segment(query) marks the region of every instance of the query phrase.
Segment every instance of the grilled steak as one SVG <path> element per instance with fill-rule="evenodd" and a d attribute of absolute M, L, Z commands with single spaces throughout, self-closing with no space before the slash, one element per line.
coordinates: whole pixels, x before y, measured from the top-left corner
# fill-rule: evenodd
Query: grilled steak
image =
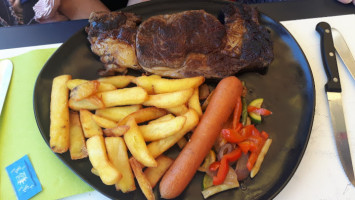
<path fill-rule="evenodd" d="M 153 16 L 138 25 L 139 21 L 135 14 L 118 12 L 114 14 L 105 13 L 94 14 L 90 19 L 90 25 L 87 29 L 93 52 L 99 55 L 106 66 L 112 66 L 109 70 L 113 70 L 125 68 L 141 69 L 147 72 L 169 77 L 181 78 L 201 75 L 207 78 L 221 78 L 235 74 L 241 71 L 245 71 L 265 68 L 270 64 L 273 58 L 272 42 L 268 30 L 259 24 L 257 11 L 249 6 L 240 4 L 231 4 L 222 9 L 224 24 L 212 15 L 202 10 L 193 10 L 172 14 Z M 124 39 L 118 32 L 129 29 L 129 40 Z M 131 56 L 128 60 L 136 62 L 126 62 L 127 58 L 122 58 L 127 50 Z M 115 47 L 123 44 L 129 46 L 128 50 Z M 111 21 L 106 20 L 111 17 Z"/>
<path fill-rule="evenodd" d="M 102 72 L 102 75 L 112 74 L 115 72 L 125 72 L 127 68 L 141 69 L 138 64 L 135 50 L 136 40 L 137 25 L 142 20 L 132 13 L 114 12 L 97 12 L 91 14 L 89 20 L 90 26 L 86 27 L 86 31 L 88 34 L 88 39 L 91 44 L 91 50 L 100 57 L 100 59 L 105 65 L 106 70 Z"/>

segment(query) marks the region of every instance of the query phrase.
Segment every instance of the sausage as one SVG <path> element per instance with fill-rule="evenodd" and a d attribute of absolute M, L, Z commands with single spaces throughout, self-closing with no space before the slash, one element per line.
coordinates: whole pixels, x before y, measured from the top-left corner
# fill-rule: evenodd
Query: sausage
<path fill-rule="evenodd" d="M 190 140 L 180 153 L 172 165 L 162 178 L 159 186 L 161 197 L 167 199 L 175 198 L 180 195 L 190 182 L 197 170 L 212 147 L 222 128 L 223 124 L 227 121 L 233 110 L 237 100 L 241 95 L 243 87 L 239 79 L 233 76 L 222 79 L 219 83 L 216 88 L 209 104 L 200 122 L 191 137 Z"/>

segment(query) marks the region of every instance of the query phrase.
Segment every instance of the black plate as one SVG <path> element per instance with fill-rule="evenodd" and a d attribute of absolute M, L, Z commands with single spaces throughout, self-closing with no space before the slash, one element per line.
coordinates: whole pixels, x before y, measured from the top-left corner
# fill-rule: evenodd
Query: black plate
<path fill-rule="evenodd" d="M 301 49 L 293 37 L 282 25 L 262 13 L 260 22 L 270 30 L 274 44 L 274 50 L 275 58 L 266 74 L 248 73 L 238 76 L 241 80 L 245 81 L 249 90 L 248 100 L 263 96 L 266 107 L 273 111 L 273 115 L 265 119 L 262 125 L 258 126 L 259 130 L 264 130 L 268 132 L 273 141 L 259 173 L 254 179 L 248 179 L 242 183 L 240 188 L 220 193 L 209 199 L 270 199 L 274 197 L 283 189 L 294 173 L 304 153 L 311 131 L 315 106 L 315 94 L 313 78 L 309 65 Z M 103 67 L 97 56 L 91 52 L 85 31 L 82 29 L 60 47 L 47 62 L 38 76 L 34 90 L 34 111 L 39 129 L 45 141 L 49 144 L 49 109 L 52 80 L 56 76 L 64 74 L 71 74 L 73 78 L 94 79 L 98 78 L 97 71 Z M 195 1 L 183 0 L 167 1 L 162 0 L 145 3 L 126 8 L 125 11 L 131 11 L 145 18 L 154 15 L 194 9 L 203 9 L 217 16 L 218 12 L 228 2 L 218 1 Z M 74 161 L 70 159 L 69 153 L 56 154 L 62 161 L 87 183 L 106 196 L 113 199 L 145 199 L 140 190 L 126 194 L 115 191 L 114 186 L 105 186 L 99 178 L 91 173 L 91 165 L 88 159 Z M 197 173 L 185 191 L 180 195 L 178 199 L 203 199 L 201 192 L 202 173 Z M 154 194 L 159 197 L 157 187 Z"/>

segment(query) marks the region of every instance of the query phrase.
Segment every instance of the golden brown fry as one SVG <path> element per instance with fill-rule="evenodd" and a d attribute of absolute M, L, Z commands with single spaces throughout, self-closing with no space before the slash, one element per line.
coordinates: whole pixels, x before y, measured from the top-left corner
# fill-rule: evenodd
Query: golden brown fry
<path fill-rule="evenodd" d="M 108 119 L 106 119 L 102 117 L 96 115 L 92 115 L 92 119 L 95 121 L 97 125 L 103 128 L 113 128 L 117 127 L 117 123 Z"/>
<path fill-rule="evenodd" d="M 77 86 L 84 83 L 89 82 L 88 80 L 80 79 L 73 79 L 67 82 L 67 87 L 71 90 Z M 109 83 L 100 82 L 98 89 L 99 90 L 96 92 L 101 92 L 115 90 L 116 88 L 115 86 Z"/>
<path fill-rule="evenodd" d="M 204 100 L 209 96 L 210 92 L 209 86 L 206 84 L 202 84 L 199 88 L 199 100 Z"/>
<path fill-rule="evenodd" d="M 134 174 L 141 189 L 143 193 L 148 200 L 155 200 L 155 196 L 153 192 L 151 184 L 143 172 L 140 163 L 133 157 L 129 159 L 130 164 L 133 170 Z"/>
<path fill-rule="evenodd" d="M 123 125 L 126 124 L 129 118 L 133 117 L 138 124 L 141 123 L 146 122 L 151 120 L 156 119 L 162 116 L 167 114 L 167 112 L 166 110 L 154 107 L 149 107 L 147 108 L 141 109 L 135 112 L 134 112 L 127 116 L 118 123 L 119 125 Z"/>
<path fill-rule="evenodd" d="M 182 137 L 177 143 L 180 149 L 184 149 L 183 148 L 187 143 L 187 141 L 185 137 Z"/>
<path fill-rule="evenodd" d="M 272 139 L 267 139 L 264 144 L 260 153 L 256 161 L 254 166 L 251 171 L 250 176 L 251 178 L 255 177 L 255 175 L 259 172 L 260 168 L 261 165 L 267 152 L 268 152 L 268 150 L 272 142 Z"/>
<path fill-rule="evenodd" d="M 158 75 L 151 75 L 149 76 L 144 76 L 136 77 L 133 82 L 138 86 L 139 86 L 145 89 L 148 93 L 149 94 L 154 94 L 153 86 L 153 82 L 155 79 L 159 79 L 162 77 Z"/>
<path fill-rule="evenodd" d="M 151 123 L 147 125 L 138 126 L 143 136 L 145 141 L 152 141 L 161 139 L 172 135 L 181 130 L 186 120 L 186 117 L 182 116 L 178 116 L 173 119 L 166 121 Z"/>
<path fill-rule="evenodd" d="M 99 176 L 99 172 L 94 168 L 92 168 L 91 170 L 91 174 L 92 173 L 97 176 Z"/>
<path fill-rule="evenodd" d="M 76 101 L 72 99 L 69 99 L 69 107 L 73 110 L 78 111 L 81 109 L 93 110 L 100 109 L 104 108 L 105 106 L 102 101 L 98 96 L 94 95 L 91 96 L 86 98 L 79 101 Z"/>
<path fill-rule="evenodd" d="M 189 109 L 188 108 L 184 103 L 183 105 L 182 105 L 175 107 L 170 108 L 166 108 L 167 111 L 173 113 L 175 115 L 179 115 L 177 116 L 185 114 Z"/>
<path fill-rule="evenodd" d="M 203 103 L 201 107 L 202 110 L 205 111 L 210 101 L 212 96 L 213 96 L 213 92 L 215 91 L 211 91 L 211 92 L 204 102 Z"/>
<path fill-rule="evenodd" d="M 88 97 L 96 93 L 98 90 L 100 84 L 98 81 L 94 80 L 95 81 L 89 81 L 81 84 L 73 88 L 70 93 L 70 98 L 73 100 L 78 101 Z"/>
<path fill-rule="evenodd" d="M 143 105 L 148 106 L 154 106 L 160 108 L 171 108 L 179 106 L 185 104 L 189 99 L 192 96 L 194 89 L 192 88 L 184 90 L 168 93 L 152 95 L 149 95 L 149 97 L 143 104 Z"/>
<path fill-rule="evenodd" d="M 180 140 L 186 133 L 190 131 L 197 125 L 199 121 L 199 117 L 195 110 L 191 109 L 189 109 L 189 111 L 182 115 L 186 117 L 186 121 L 182 129 L 173 135 L 166 138 L 151 142 L 148 146 L 147 145 L 149 151 L 154 158 L 157 157 L 167 150 Z"/>
<path fill-rule="evenodd" d="M 84 133 L 84 136 L 87 138 L 89 138 L 96 135 L 103 135 L 102 129 L 99 127 L 93 119 L 92 117 L 93 115 L 90 111 L 82 109 L 81 111 L 80 109 L 80 119 Z"/>
<path fill-rule="evenodd" d="M 53 151 L 57 153 L 63 153 L 67 151 L 70 145 L 69 140 L 69 114 L 68 101 L 69 91 L 66 86 L 66 82 L 71 79 L 71 75 L 62 75 L 54 78 L 52 86 L 50 108 L 50 146 Z"/>
<path fill-rule="evenodd" d="M 129 150 L 133 156 L 135 158 L 141 163 L 145 166 L 150 167 L 156 167 L 157 165 L 156 161 L 154 159 L 151 154 L 148 150 L 146 144 L 137 124 L 136 125 L 135 119 L 131 117 L 127 122 L 126 124 L 130 127 L 128 131 L 124 134 L 124 140 Z"/>
<path fill-rule="evenodd" d="M 150 124 L 160 122 L 167 121 L 175 118 L 175 116 L 171 114 L 166 114 L 168 115 L 165 115 L 161 117 L 151 121 L 147 124 Z"/>
<path fill-rule="evenodd" d="M 200 117 L 202 116 L 202 111 L 199 99 L 199 92 L 198 88 L 195 88 L 193 93 L 188 102 L 188 107 L 193 109 L 197 112 Z"/>
<path fill-rule="evenodd" d="M 68 83 L 66 84 L 69 90 L 71 90 L 77 86 L 84 83 L 88 82 L 88 80 L 80 79 L 72 79 L 66 82 Z"/>
<path fill-rule="evenodd" d="M 158 182 L 170 166 L 173 162 L 174 160 L 164 155 L 161 155 L 156 159 L 157 163 L 157 167 L 150 167 L 145 169 L 144 172 L 144 173 L 146 177 L 149 181 L 153 189 L 155 187 Z"/>
<path fill-rule="evenodd" d="M 119 125 L 121 126 L 117 126 L 113 128 L 108 128 L 103 130 L 104 135 L 107 137 L 117 137 L 121 136 L 127 132 L 129 128 L 128 126 L 124 125 Z"/>
<path fill-rule="evenodd" d="M 95 115 L 96 115 L 109 119 L 113 121 L 118 122 L 128 115 L 142 108 L 142 106 L 140 105 L 132 105 L 130 106 L 115 107 L 100 109 L 95 111 Z"/>
<path fill-rule="evenodd" d="M 107 185 L 112 185 L 116 183 L 121 179 L 122 175 L 113 165 L 114 164 L 110 163 L 107 155 L 106 152 L 105 142 L 103 136 L 97 136 L 99 135 L 91 137 L 87 141 L 87 147 L 89 158 L 90 161 L 93 167 L 97 170 L 100 177 L 103 183 Z"/>
<path fill-rule="evenodd" d="M 112 84 L 113 85 L 117 88 L 123 88 L 127 86 L 135 77 L 126 75 L 128 76 L 115 76 L 100 78 L 98 80 L 99 82 Z"/>
<path fill-rule="evenodd" d="M 203 76 L 187 78 L 177 79 L 152 78 L 150 77 L 145 76 L 141 76 L 141 77 L 136 78 L 136 84 L 146 89 L 150 94 L 155 93 L 153 94 L 169 93 L 198 87 L 199 86 L 204 82 L 204 78 Z M 152 93 L 149 92 L 152 90 Z"/>
<path fill-rule="evenodd" d="M 124 193 L 136 190 L 136 188 L 133 174 L 130 166 L 129 161 L 127 150 L 124 140 L 120 137 L 106 137 L 105 139 L 105 143 L 106 145 L 109 158 L 113 164 L 122 174 L 122 178 L 115 184 L 116 190 L 120 190 Z"/>
<path fill-rule="evenodd" d="M 137 87 L 133 87 L 129 88 L 126 88 L 109 91 L 96 94 L 102 99 L 102 101 L 106 107 L 120 106 L 127 105 L 141 104 L 148 98 L 148 94 L 147 93 L 143 88 Z"/>
<path fill-rule="evenodd" d="M 70 131 L 69 129 L 70 135 L 70 144 L 69 149 L 71 157 L 72 160 L 81 159 L 87 157 L 88 155 L 86 147 L 86 144 L 81 124 L 79 117 L 79 113 L 78 112 L 70 111 L 70 117 L 69 115 L 70 123 Z"/>

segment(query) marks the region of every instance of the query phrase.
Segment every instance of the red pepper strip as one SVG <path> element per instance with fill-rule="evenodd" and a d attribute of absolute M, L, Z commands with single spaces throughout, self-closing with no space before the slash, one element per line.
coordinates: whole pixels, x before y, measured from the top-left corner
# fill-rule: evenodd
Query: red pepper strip
<path fill-rule="evenodd" d="M 233 123 L 232 125 L 233 129 L 236 129 L 238 124 L 240 123 L 240 119 L 242 111 L 242 105 L 241 98 L 240 96 L 237 100 L 237 103 L 236 103 L 233 115 Z"/>
<path fill-rule="evenodd" d="M 248 106 L 247 109 L 248 112 L 252 112 L 260 115 L 267 116 L 273 113 L 271 111 L 264 108 L 259 108 L 252 106 Z"/>
<path fill-rule="evenodd" d="M 220 162 L 220 165 L 216 176 L 213 177 L 213 185 L 219 185 L 223 183 L 228 173 L 229 167 L 227 159 L 223 157 Z"/>
<path fill-rule="evenodd" d="M 228 162 L 233 162 L 239 159 L 242 154 L 242 152 L 240 148 L 237 148 L 235 149 L 229 153 L 224 155 L 223 158 L 226 158 Z"/>
<path fill-rule="evenodd" d="M 257 150 L 257 145 L 253 142 L 248 140 L 246 141 L 245 141 L 238 143 L 238 145 L 241 149 L 244 154 L 246 154 L 249 152 L 247 151 L 252 151 L 252 152 Z"/>
<path fill-rule="evenodd" d="M 258 155 L 259 155 L 264 144 L 266 140 L 261 137 L 256 137 L 254 136 L 249 138 L 250 140 L 254 140 L 256 142 L 253 142 L 257 145 L 257 149 L 255 151 L 251 151 L 247 164 L 247 167 L 249 171 L 251 171 L 257 159 Z"/>
<path fill-rule="evenodd" d="M 209 169 L 210 171 L 214 172 L 218 170 L 220 166 L 220 161 L 214 161 L 216 162 L 211 163 L 209 167 Z"/>
<path fill-rule="evenodd" d="M 265 140 L 269 138 L 268 132 L 267 134 L 264 130 L 263 132 L 262 130 L 261 135 Z"/>
<path fill-rule="evenodd" d="M 219 168 L 216 176 L 213 177 L 213 184 L 215 185 L 219 185 L 223 183 L 228 173 L 229 169 L 229 162 L 233 162 L 239 159 L 242 153 L 242 152 L 238 147 L 231 152 L 223 156 L 220 162 Z"/>
<path fill-rule="evenodd" d="M 249 136 L 252 135 L 252 131 L 255 129 L 254 125 L 248 125 L 239 130 L 231 129 L 222 129 L 221 134 L 224 139 L 228 142 L 232 143 L 236 143 L 241 142 L 247 139 L 248 139 Z M 239 128 L 240 126 L 236 127 Z"/>
<path fill-rule="evenodd" d="M 257 159 L 258 155 L 259 154 L 255 152 L 251 152 L 249 156 L 249 158 L 247 162 L 247 167 L 249 171 L 251 171 Z"/>
<path fill-rule="evenodd" d="M 242 136 L 239 132 L 232 129 L 222 129 L 221 134 L 224 139 L 228 142 L 232 143 L 236 143 L 246 140 L 247 138 L 246 136 Z"/>

